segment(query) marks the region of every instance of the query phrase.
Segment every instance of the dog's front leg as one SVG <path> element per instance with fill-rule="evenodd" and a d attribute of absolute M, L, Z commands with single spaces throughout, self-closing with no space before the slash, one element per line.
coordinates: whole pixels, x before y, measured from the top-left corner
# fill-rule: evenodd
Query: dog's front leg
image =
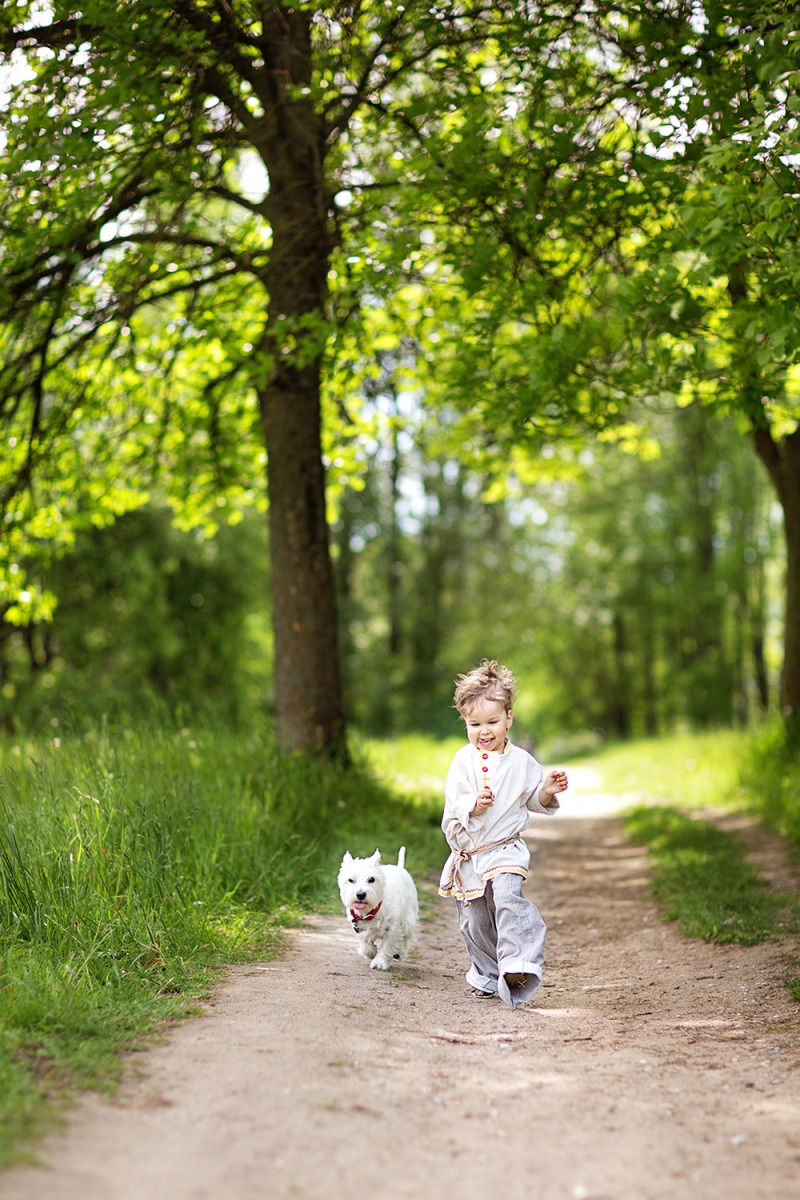
<path fill-rule="evenodd" d="M 382 935 L 376 948 L 376 954 L 369 967 L 384 970 L 388 970 L 390 965 L 390 961 L 394 951 L 394 940 L 392 936 L 392 927 L 389 924 L 382 929 Z"/>
<path fill-rule="evenodd" d="M 373 959 L 377 953 L 378 948 L 368 932 L 360 932 L 358 935 L 358 953 L 368 959 Z"/>

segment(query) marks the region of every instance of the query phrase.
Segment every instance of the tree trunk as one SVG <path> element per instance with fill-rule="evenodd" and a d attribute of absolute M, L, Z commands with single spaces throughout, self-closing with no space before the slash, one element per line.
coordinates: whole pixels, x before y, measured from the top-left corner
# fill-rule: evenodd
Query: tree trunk
<path fill-rule="evenodd" d="M 769 474 L 782 506 L 786 544 L 786 596 L 784 642 L 784 657 L 780 686 L 780 704 L 790 740 L 795 746 L 800 746 L 800 425 L 795 431 L 776 443 L 767 427 L 757 427 L 754 431 L 756 449 Z"/>
<path fill-rule="evenodd" d="M 696 401 L 680 413 L 679 428 L 685 469 L 685 485 L 687 500 L 687 531 L 693 546 L 693 601 L 685 611 L 686 631 L 692 648 L 689 654 L 687 707 L 693 727 L 708 728 L 725 722 L 731 717 L 732 692 L 721 600 L 715 590 L 717 567 L 715 545 L 716 519 L 716 499 L 713 478 L 717 449 L 711 442 L 708 412 Z"/>
<path fill-rule="evenodd" d="M 253 136 L 269 175 L 268 213 L 274 242 L 264 277 L 270 306 L 260 355 L 266 381 L 257 389 L 267 461 L 275 662 L 276 731 L 279 747 L 286 752 L 308 751 L 340 756 L 344 751 L 345 729 L 338 638 L 337 609 L 326 512 L 321 435 L 320 379 L 325 337 L 325 308 L 329 253 L 327 190 L 323 174 L 324 128 L 307 95 L 311 69 L 310 12 L 278 8 L 270 20 L 270 104 L 265 114 L 263 139 Z"/>
<path fill-rule="evenodd" d="M 753 595 L 748 597 L 747 601 L 751 616 L 752 640 L 752 655 L 755 681 L 761 715 L 769 711 L 770 691 L 765 649 L 766 641 L 765 634 L 767 599 L 766 572 L 763 554 L 759 554 L 756 562 Z"/>
<path fill-rule="evenodd" d="M 642 612 L 641 653 L 644 717 L 644 729 L 647 736 L 654 737 L 659 733 L 659 725 L 655 663 L 657 658 L 656 649 L 656 634 L 653 621 L 651 604 L 647 602 Z"/>
<path fill-rule="evenodd" d="M 625 622 L 619 610 L 615 610 L 612 623 L 613 639 L 614 686 L 610 702 L 610 711 L 612 724 L 616 736 L 625 741 L 631 735 L 631 725 L 629 684 L 627 666 L 628 649 Z"/>
<path fill-rule="evenodd" d="M 404 564 L 402 560 L 399 515 L 401 458 L 397 425 L 393 422 L 390 466 L 389 473 L 390 495 L 387 578 L 388 598 L 388 618 L 389 628 L 387 650 L 391 660 L 397 659 L 402 649 L 402 613 L 403 607 L 402 584 Z M 397 397 L 393 396 L 395 411 L 397 411 Z"/>
<path fill-rule="evenodd" d="M 422 697 L 433 698 L 436 693 L 435 682 L 443 638 L 443 616 L 442 599 L 444 572 L 448 558 L 449 544 L 443 525 L 441 466 L 433 461 L 423 471 L 422 480 L 426 502 L 427 514 L 419 538 L 422 557 L 419 571 L 413 583 L 414 600 L 408 641 L 410 656 L 407 690 L 410 702 L 417 696 L 418 711 L 424 711 L 425 701 Z"/>

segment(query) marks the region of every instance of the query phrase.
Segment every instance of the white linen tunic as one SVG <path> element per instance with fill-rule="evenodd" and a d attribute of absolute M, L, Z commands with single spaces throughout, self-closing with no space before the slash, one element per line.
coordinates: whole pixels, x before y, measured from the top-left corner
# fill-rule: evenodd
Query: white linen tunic
<path fill-rule="evenodd" d="M 531 853 L 521 836 L 527 826 L 532 812 L 553 815 L 560 805 L 554 796 L 546 807 L 539 800 L 544 775 L 542 766 L 525 750 L 508 742 L 503 753 L 487 753 L 468 743 L 456 753 L 448 771 L 445 784 L 445 805 L 441 825 L 452 852 L 445 863 L 440 880 L 439 894 L 467 903 L 484 894 L 486 882 L 503 871 L 527 877 Z M 494 804 L 484 812 L 471 815 L 478 793 L 483 790 L 485 780 L 494 795 Z M 489 767 L 486 775 L 482 770 L 483 765 Z"/>

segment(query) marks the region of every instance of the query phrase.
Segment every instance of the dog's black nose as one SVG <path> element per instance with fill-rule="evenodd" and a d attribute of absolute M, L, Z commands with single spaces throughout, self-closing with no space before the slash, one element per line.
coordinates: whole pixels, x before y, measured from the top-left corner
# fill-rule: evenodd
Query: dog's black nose
<path fill-rule="evenodd" d="M 363 890 L 356 893 L 357 899 L 360 901 L 365 901 L 367 893 Z"/>

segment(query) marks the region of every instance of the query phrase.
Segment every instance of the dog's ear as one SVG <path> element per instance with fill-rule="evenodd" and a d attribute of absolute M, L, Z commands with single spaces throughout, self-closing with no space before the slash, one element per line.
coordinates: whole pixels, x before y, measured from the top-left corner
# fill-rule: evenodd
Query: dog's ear
<path fill-rule="evenodd" d="M 381 853 L 379 849 L 376 849 L 370 861 L 376 864 L 376 865 L 380 863 L 381 859 Z"/>
<path fill-rule="evenodd" d="M 348 850 L 345 854 L 342 860 L 341 869 L 343 869 L 354 861 L 351 854 Z"/>

